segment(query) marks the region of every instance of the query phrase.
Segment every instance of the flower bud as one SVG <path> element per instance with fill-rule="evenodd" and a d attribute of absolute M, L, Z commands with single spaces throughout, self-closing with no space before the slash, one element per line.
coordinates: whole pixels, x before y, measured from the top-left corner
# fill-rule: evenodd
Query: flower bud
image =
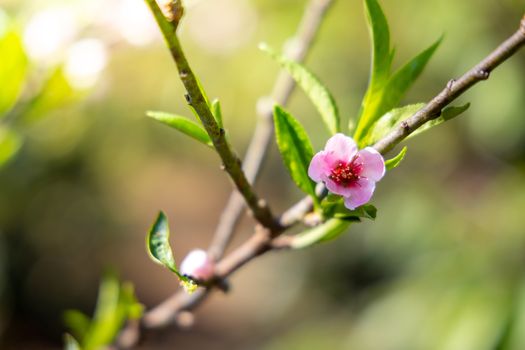
<path fill-rule="evenodd" d="M 208 280 L 213 277 L 214 271 L 214 263 L 213 261 L 204 250 L 197 249 L 191 251 L 183 260 L 180 266 L 180 274 L 188 276 L 199 281 L 204 281 Z"/>

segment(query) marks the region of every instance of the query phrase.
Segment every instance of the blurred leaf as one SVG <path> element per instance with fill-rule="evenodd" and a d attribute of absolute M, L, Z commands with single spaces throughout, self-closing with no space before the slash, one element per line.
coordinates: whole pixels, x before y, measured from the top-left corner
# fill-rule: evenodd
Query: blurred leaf
<path fill-rule="evenodd" d="M 416 104 L 409 105 L 402 107 L 393 109 L 382 116 L 373 126 L 369 133 L 369 137 L 367 139 L 369 144 L 373 144 L 385 136 L 393 129 L 402 121 L 408 118 L 426 105 L 423 103 L 418 103 Z"/>
<path fill-rule="evenodd" d="M 315 191 L 315 183 L 308 177 L 308 170 L 309 164 L 313 156 L 313 150 L 309 139 L 301 124 L 290 114 L 281 107 L 275 104 L 274 111 L 274 119 L 276 138 L 277 144 L 284 163 L 293 180 L 300 189 L 311 196 L 317 202 L 318 200 Z"/>
<path fill-rule="evenodd" d="M 152 118 L 162 123 L 178 130 L 186 135 L 191 137 L 196 140 L 208 146 L 212 147 L 212 142 L 209 136 L 205 130 L 201 126 L 194 122 L 184 117 L 164 112 L 154 111 L 147 111 L 147 116 Z"/>
<path fill-rule="evenodd" d="M 297 235 L 293 239 L 291 246 L 292 249 L 302 249 L 310 246 L 319 242 L 333 239 L 344 233 L 351 223 L 351 221 L 333 218 L 311 229 Z"/>
<path fill-rule="evenodd" d="M 64 333 L 64 350 L 81 350 L 81 348 L 78 342 L 70 334 L 66 333 L 65 335 Z"/>
<path fill-rule="evenodd" d="M 109 345 L 113 340 L 122 326 L 125 320 L 125 315 L 122 315 L 119 309 L 120 289 L 120 284 L 114 273 L 107 273 L 103 278 L 99 287 L 98 297 L 95 312 L 90 329 L 84 340 L 83 345 L 85 349 L 96 349 L 104 345 Z"/>
<path fill-rule="evenodd" d="M 128 283 L 122 285 L 114 273 L 106 273 L 100 283 L 98 297 L 93 319 L 91 320 L 81 312 L 74 310 L 67 311 L 64 315 L 64 319 L 66 324 L 73 332 L 77 337 L 82 349 L 86 350 L 99 349 L 112 343 L 127 319 L 136 319 L 141 316 L 143 307 L 137 300 L 134 294 L 132 285 Z"/>
<path fill-rule="evenodd" d="M 305 92 L 319 112 L 328 130 L 332 135 L 340 131 L 339 120 L 340 120 L 337 106 L 334 98 L 327 88 L 321 83 L 317 77 L 304 66 L 281 55 L 272 50 L 265 44 L 263 43 L 259 45 L 260 49 L 270 55 L 275 60 L 294 78 L 297 83 Z"/>
<path fill-rule="evenodd" d="M 42 85 L 34 97 L 29 101 L 27 103 L 26 109 L 23 114 L 23 120 L 27 122 L 33 122 L 46 116 L 49 112 L 73 102 L 80 98 L 83 94 L 74 89 L 70 84 L 64 74 L 63 66 L 56 68 Z"/>
<path fill-rule="evenodd" d="M 385 166 L 387 170 L 391 170 L 397 167 L 401 162 L 404 158 L 407 151 L 407 147 L 405 145 L 402 150 L 393 158 L 389 159 L 390 160 L 385 161 Z"/>
<path fill-rule="evenodd" d="M 82 342 L 89 330 L 91 321 L 89 317 L 83 313 L 77 310 L 68 310 L 64 312 L 64 321 L 65 325 L 69 328 L 74 336 Z"/>
<path fill-rule="evenodd" d="M 458 107 L 454 106 L 447 107 L 442 111 L 441 116 L 435 119 L 429 121 L 416 130 L 411 134 L 406 139 L 413 137 L 438 125 L 444 122 L 452 119 L 456 117 L 464 112 L 470 107 L 470 103 Z"/>
<path fill-rule="evenodd" d="M 19 34 L 8 30 L 0 39 L 0 55 L 1 59 L 0 70 L 0 82 L 1 86 L 0 93 L 0 118 L 6 114 L 15 104 L 21 92 L 24 85 L 28 63 Z"/>
<path fill-rule="evenodd" d="M 219 127 L 223 129 L 222 111 L 221 107 L 220 102 L 218 99 L 214 99 L 212 102 L 210 107 L 213 115 L 215 118 Z"/>
<path fill-rule="evenodd" d="M 135 295 L 134 288 L 132 284 L 128 282 L 123 284 L 121 290 L 121 301 L 127 308 L 128 319 L 135 320 L 139 319 L 142 317 L 144 310 L 144 305 L 139 302 Z"/>
<path fill-rule="evenodd" d="M 22 140 L 20 136 L 12 130 L 4 127 L 0 127 L 0 168 L 6 164 L 19 150 L 22 144 Z"/>

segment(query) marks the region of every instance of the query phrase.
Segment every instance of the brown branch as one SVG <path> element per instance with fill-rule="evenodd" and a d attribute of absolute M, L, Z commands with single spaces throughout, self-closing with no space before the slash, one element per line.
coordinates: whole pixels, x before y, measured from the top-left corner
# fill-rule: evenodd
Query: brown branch
<path fill-rule="evenodd" d="M 273 216 L 266 202 L 260 199 L 251 186 L 241 166 L 241 162 L 229 144 L 226 137 L 225 130 L 219 126 L 212 113 L 196 77 L 191 68 L 186 58 L 179 41 L 176 31 L 178 25 L 178 21 L 182 15 L 182 5 L 178 4 L 176 8 L 179 11 L 173 15 L 176 20 L 170 21 L 165 17 L 155 0 L 146 0 L 146 1 L 155 18 L 169 48 L 173 59 L 176 64 L 180 78 L 187 91 L 186 98 L 187 102 L 196 112 L 205 129 L 211 138 L 214 147 L 222 161 L 224 170 L 226 171 L 237 189 L 250 209 L 255 219 L 264 226 L 272 230 L 279 230 L 278 223 Z"/>
<path fill-rule="evenodd" d="M 256 182 L 262 164 L 266 156 L 273 134 L 272 108 L 273 104 L 270 99 L 261 99 L 257 107 L 259 118 L 256 128 L 245 156 L 243 168 L 250 183 Z M 288 43 L 285 55 L 294 61 L 302 62 L 306 56 L 315 38 L 326 12 L 333 3 L 333 0 L 311 0 L 307 6 L 296 34 Z M 239 222 L 245 206 L 244 202 L 236 190 L 230 196 L 221 216 L 211 244 L 208 250 L 209 254 L 217 261 L 221 258 L 230 242 Z M 273 100 L 281 105 L 286 105 L 295 87 L 295 80 L 283 69 L 278 76 L 272 91 Z"/>
<path fill-rule="evenodd" d="M 478 82 L 488 79 L 491 72 L 503 62 L 509 58 L 525 44 L 525 15 L 521 21 L 519 29 L 478 64 L 458 79 L 454 79 L 450 80 L 444 89 L 420 110 L 410 117 L 402 122 L 391 132 L 382 139 L 376 143 L 373 147 L 383 154 L 390 150 L 414 131 L 425 123 L 438 117 L 442 110 L 446 106 Z"/>

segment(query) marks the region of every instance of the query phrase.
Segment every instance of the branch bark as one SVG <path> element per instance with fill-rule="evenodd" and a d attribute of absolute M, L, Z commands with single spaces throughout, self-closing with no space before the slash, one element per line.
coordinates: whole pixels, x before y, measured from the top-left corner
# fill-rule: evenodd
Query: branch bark
<path fill-rule="evenodd" d="M 170 21 L 166 18 L 155 0 L 146 0 L 146 1 L 155 18 L 169 48 L 173 59 L 176 64 L 180 78 L 187 91 L 186 98 L 187 102 L 196 112 L 205 129 L 211 138 L 214 147 L 222 161 L 224 169 L 228 174 L 237 189 L 250 209 L 254 217 L 260 224 L 269 229 L 274 230 L 279 230 L 278 222 L 273 216 L 266 202 L 258 197 L 248 180 L 241 166 L 241 161 L 230 146 L 226 138 L 225 130 L 218 125 L 210 109 L 196 77 L 191 68 L 186 58 L 181 46 L 176 32 L 178 21 L 182 15 L 182 4 L 178 9 L 180 13 L 173 15 L 176 20 Z"/>
<path fill-rule="evenodd" d="M 263 98 L 258 103 L 257 110 L 259 117 L 254 134 L 248 147 L 244 161 L 244 171 L 249 182 L 253 184 L 257 181 L 261 166 L 264 161 L 273 135 L 273 104 L 270 98 Z M 333 0 L 311 0 L 307 5 L 296 34 L 288 43 L 285 55 L 294 61 L 303 62 L 319 30 L 322 21 L 327 11 L 333 3 Z M 243 199 L 235 190 L 230 196 L 222 213 L 208 252 L 216 261 L 222 258 L 227 247 L 231 240 L 239 222 L 245 207 Z M 295 80 L 285 71 L 281 69 L 272 91 L 272 100 L 281 105 L 286 105 L 295 87 Z"/>
<path fill-rule="evenodd" d="M 441 113 L 442 109 L 470 88 L 479 82 L 488 79 L 492 71 L 516 52 L 525 44 L 525 15 L 521 21 L 519 29 L 484 59 L 458 79 L 451 79 L 443 90 L 420 110 L 409 118 L 403 121 L 391 132 L 373 146 L 377 150 L 383 154 L 387 152 L 418 128 L 427 122 L 438 117 Z"/>

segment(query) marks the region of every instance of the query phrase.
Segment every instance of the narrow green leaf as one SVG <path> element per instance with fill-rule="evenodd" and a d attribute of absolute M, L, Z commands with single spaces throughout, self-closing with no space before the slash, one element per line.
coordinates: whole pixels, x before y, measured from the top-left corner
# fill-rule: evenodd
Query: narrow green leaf
<path fill-rule="evenodd" d="M 391 110 L 385 114 L 374 124 L 372 129 L 371 129 L 367 138 L 367 144 L 373 144 L 389 133 L 393 129 L 402 121 L 408 118 L 426 105 L 423 103 L 418 103 L 416 104 L 408 105 L 403 107 L 397 108 Z"/>
<path fill-rule="evenodd" d="M 370 84 L 370 90 L 374 91 L 380 86 L 384 84 L 389 77 L 393 53 L 390 48 L 390 36 L 388 22 L 377 0 L 364 0 L 367 22 L 371 40 L 372 52 L 372 64 Z"/>
<path fill-rule="evenodd" d="M 6 164 L 13 157 L 14 157 L 19 150 L 22 144 L 22 140 L 20 136 L 12 130 L 5 127 L 0 127 L 0 168 Z"/>
<path fill-rule="evenodd" d="M 167 217 L 162 211 L 160 211 L 157 218 L 150 229 L 147 236 L 147 249 L 149 254 L 153 261 L 166 267 L 178 275 L 179 274 L 176 266 L 169 240 L 169 235 L 170 235 Z"/>
<path fill-rule="evenodd" d="M 351 223 L 351 221 L 333 218 L 313 228 L 295 236 L 291 244 L 292 249 L 302 249 L 323 241 L 334 239 L 344 233 Z"/>
<path fill-rule="evenodd" d="M 369 131 L 377 120 L 385 113 L 398 105 L 402 98 L 420 74 L 439 45 L 442 39 L 438 40 L 403 66 L 392 75 L 390 75 L 391 63 L 395 51 L 389 49 L 389 41 L 388 24 L 377 0 L 365 0 L 368 21 L 372 39 L 372 66 L 370 82 L 360 109 L 357 127 L 354 134 L 354 138 L 361 147 L 371 144 L 368 138 Z"/>
<path fill-rule="evenodd" d="M 399 153 L 398 155 L 397 155 L 393 158 L 386 161 L 385 162 L 385 166 L 387 170 L 391 170 L 397 167 L 401 162 L 404 158 L 407 151 L 407 147 L 405 146 Z"/>
<path fill-rule="evenodd" d="M 374 120 L 378 116 L 376 112 L 380 106 L 383 92 L 390 76 L 391 65 L 394 54 L 394 50 L 390 50 L 390 34 L 387 20 L 377 0 L 364 0 L 368 29 L 370 34 L 371 46 L 371 63 L 370 80 L 360 108 L 357 125 L 354 134 L 354 138 L 360 146 L 363 146 L 363 140 L 366 135 L 367 129 L 372 125 Z M 354 122 L 352 119 L 348 129 L 353 129 L 352 125 Z"/>
<path fill-rule="evenodd" d="M 376 113 L 382 115 L 393 108 L 398 106 L 402 98 L 420 75 L 428 62 L 442 41 L 442 37 L 415 57 L 394 73 L 387 83 L 380 107 Z"/>
<path fill-rule="evenodd" d="M 174 128 L 200 142 L 208 146 L 212 147 L 212 142 L 209 136 L 206 132 L 201 126 L 194 122 L 184 117 L 164 112 L 154 111 L 147 111 L 147 116 L 152 118 L 162 123 Z"/>
<path fill-rule="evenodd" d="M 378 92 L 374 96 L 374 101 L 367 101 L 365 108 L 365 112 L 359 125 L 359 138 L 367 141 L 360 143 L 361 147 L 365 144 L 372 144 L 366 136 L 377 120 L 388 111 L 395 107 L 397 107 L 403 97 L 419 76 L 443 39 L 441 38 L 411 60 L 402 67 L 391 76 L 385 86 Z"/>
<path fill-rule="evenodd" d="M 317 77 L 304 66 L 281 55 L 270 49 L 268 45 L 262 43 L 258 47 L 279 63 L 294 79 L 301 88 L 302 88 L 319 112 L 328 130 L 332 135 L 340 131 L 339 123 L 340 119 L 338 109 L 334 98 L 327 88 L 321 83 Z"/>
<path fill-rule="evenodd" d="M 64 350 L 81 350 L 81 348 L 78 342 L 70 334 L 66 333 L 65 335 L 64 333 Z"/>
<path fill-rule="evenodd" d="M 315 194 L 315 183 L 308 177 L 308 170 L 309 164 L 313 156 L 313 149 L 307 134 L 299 122 L 290 114 L 281 107 L 275 104 L 274 111 L 274 119 L 276 138 L 277 144 L 284 163 L 290 174 L 293 180 L 300 189 L 311 196 L 316 201 L 318 200 Z"/>
<path fill-rule="evenodd" d="M 454 106 L 447 107 L 442 111 L 441 116 L 426 123 L 411 134 L 406 139 L 413 137 L 422 133 L 444 122 L 452 119 L 458 116 L 464 112 L 470 107 L 470 102 L 466 104 L 458 107 Z"/>
<path fill-rule="evenodd" d="M 0 66 L 0 82 L 1 86 L 0 95 L 0 118 L 14 106 L 20 94 L 25 83 L 26 73 L 28 64 L 28 60 L 25 54 L 21 40 L 18 34 L 11 30 L 7 30 L 4 34 L 0 33 L 0 56 L 2 59 Z"/>
<path fill-rule="evenodd" d="M 214 99 L 212 102 L 210 107 L 213 115 L 214 116 L 217 123 L 220 128 L 223 128 L 222 111 L 221 107 L 220 102 L 218 99 Z"/>

